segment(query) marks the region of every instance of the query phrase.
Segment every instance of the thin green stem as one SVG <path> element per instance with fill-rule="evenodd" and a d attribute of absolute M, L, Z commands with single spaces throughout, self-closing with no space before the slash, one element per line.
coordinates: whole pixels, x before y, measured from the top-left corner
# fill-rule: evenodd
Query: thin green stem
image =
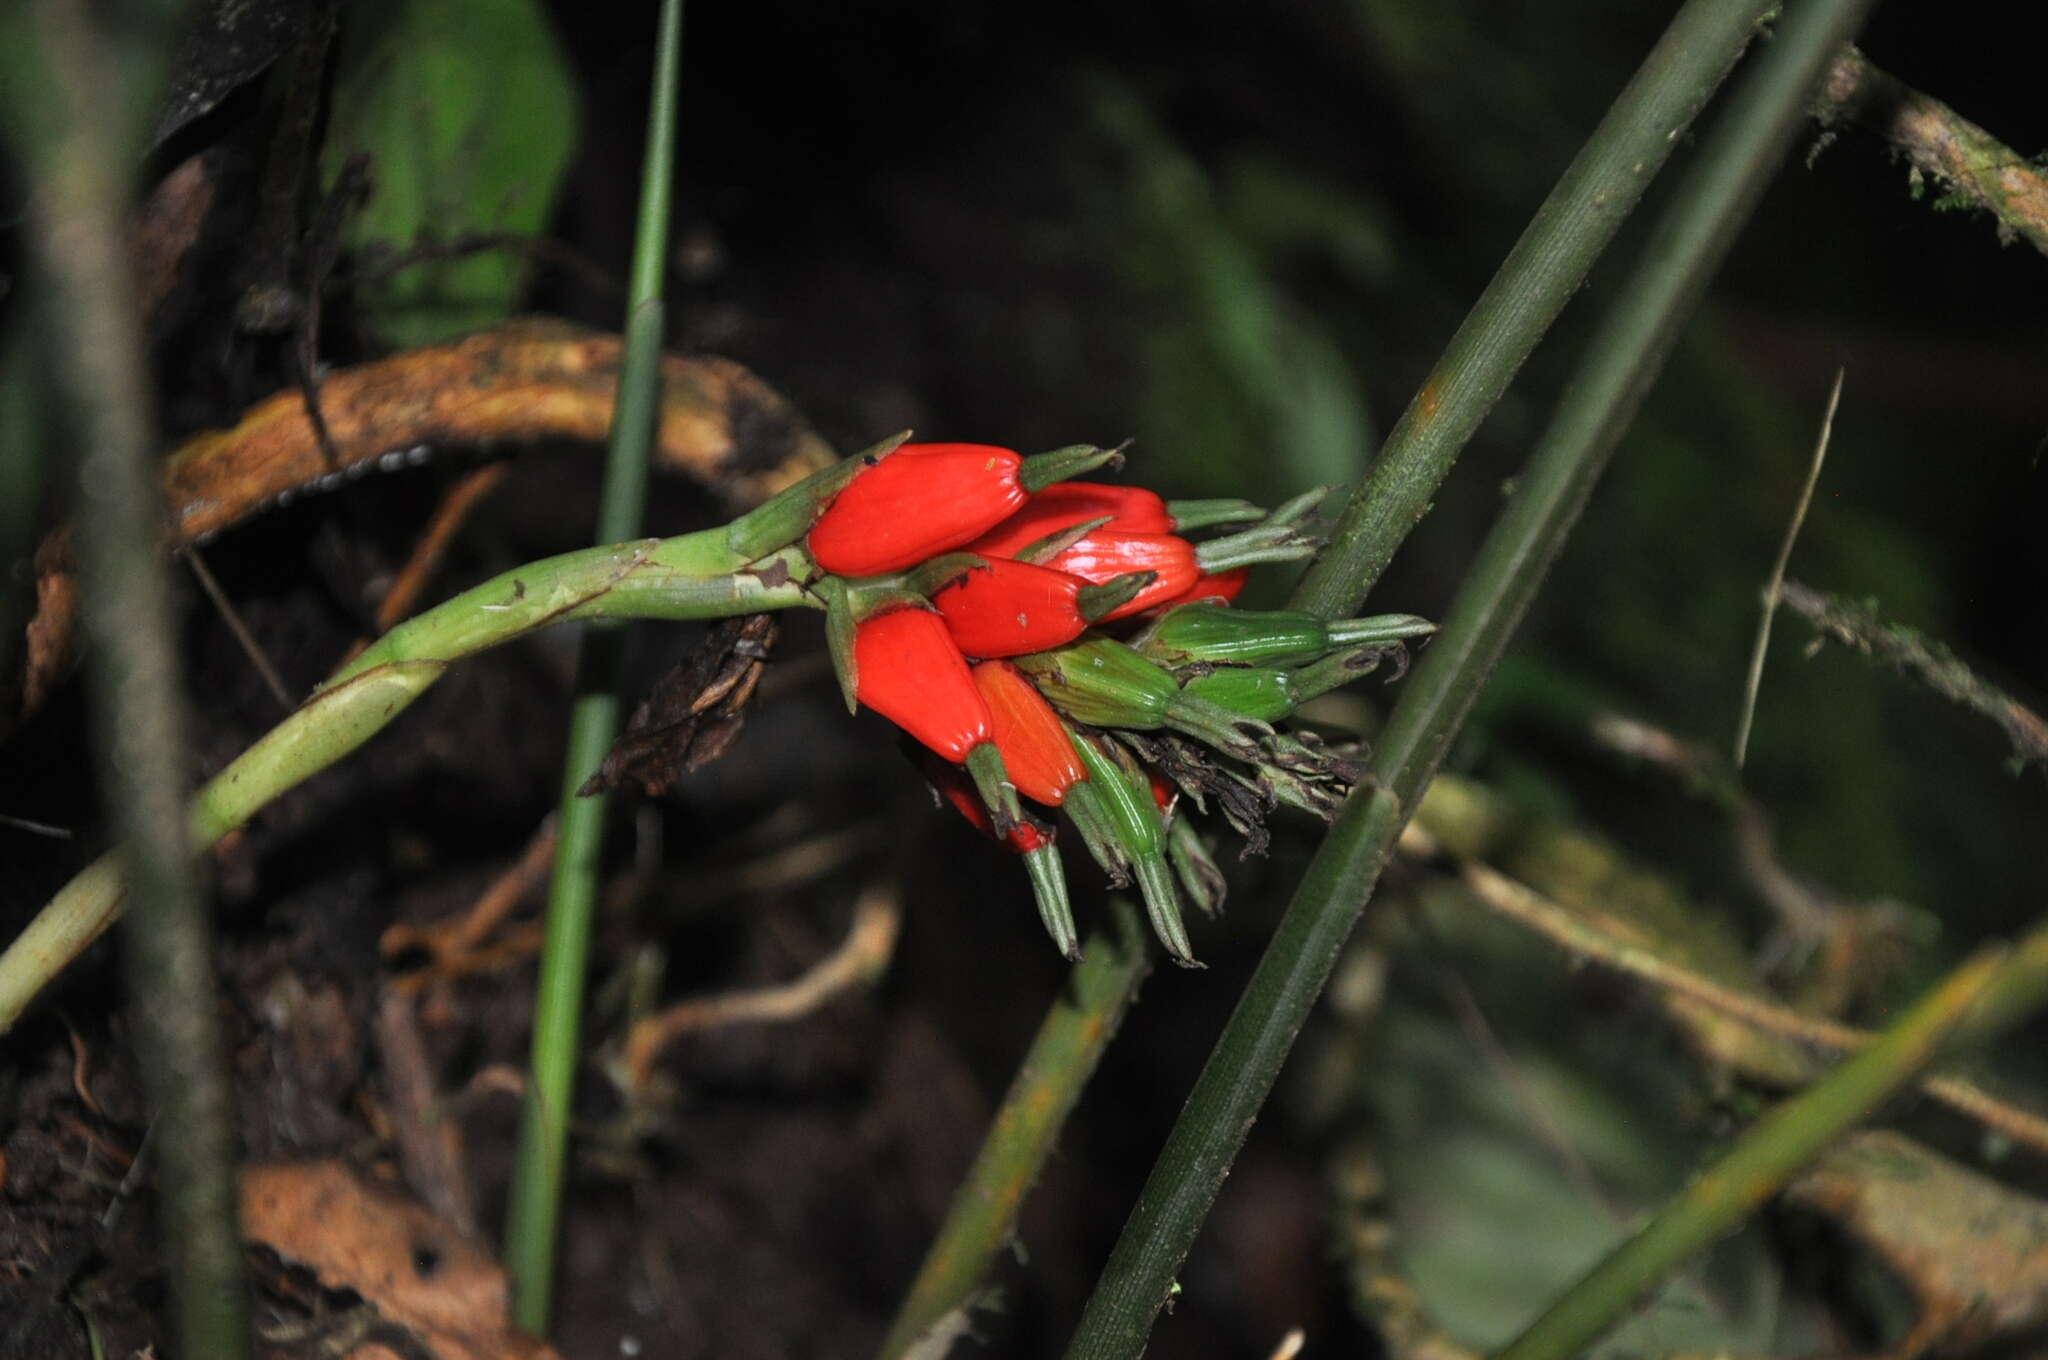
<path fill-rule="evenodd" d="M 1091 1359 L 1137 1355 L 1195 1235 L 1409 816 L 1567 536 L 1599 472 L 1669 353 L 1677 334 L 1798 126 L 1808 93 L 1829 56 L 1853 31 L 1870 0 L 1813 0 L 1797 10 L 1710 141 L 1598 333 L 1498 524 L 1493 528 L 1436 639 L 1423 657 L 1382 733 L 1372 775 L 1346 805 L 1310 867 L 1166 1143 L 1089 1303 L 1067 1354 Z M 1315 602 L 1340 614 L 1359 597 L 1348 588 L 1324 589 Z M 1378 568 L 1362 558 L 1355 569 L 1368 576 Z"/>
<path fill-rule="evenodd" d="M 537 1334 L 547 1330 L 589 943 L 601 869 L 606 797 L 578 795 L 616 738 L 619 726 L 625 634 L 620 623 L 590 625 L 583 639 L 560 794 L 557 854 L 550 882 L 532 1041 L 532 1065 L 506 1224 L 506 1261 L 514 1287 L 514 1316 Z M 662 294 L 669 239 L 680 71 L 682 0 L 662 0 L 621 375 L 596 534 L 598 543 L 616 542 L 641 532 L 651 447 L 659 414 L 664 316 Z"/>
<path fill-rule="evenodd" d="M 1777 0 L 1688 0 L 1546 199 L 1458 330 L 1387 439 L 1367 478 L 1355 489 L 1325 549 L 1294 593 L 1294 605 L 1333 619 L 1354 613 L 1406 537 L 1423 515 L 1454 462 L 1589 271 L 1685 132 L 1769 14 L 1778 8 Z"/>
<path fill-rule="evenodd" d="M 701 571 L 723 558 L 722 529 L 708 533 L 580 551 L 509 571 L 397 627 L 331 677 L 307 702 L 202 787 L 187 813 L 193 849 L 204 849 L 244 823 L 273 798 L 346 756 L 394 719 L 457 659 L 557 622 L 596 618 L 703 619 L 817 604 L 801 585 L 813 569 L 801 549 L 791 549 L 732 573 Z M 34 996 L 117 917 L 127 888 L 115 857 L 110 854 L 73 878 L 0 955 L 0 1034 L 10 1029 Z"/>
<path fill-rule="evenodd" d="M 1498 1353 L 1498 1360 L 1559 1360 L 1581 1354 L 1675 1268 L 1752 1215 L 1831 1142 L 1870 1117 L 1882 1104 L 1912 1084 L 1941 1055 L 1989 1038 L 2048 1000 L 2048 926 L 2038 928 L 2015 951 L 1987 950 L 1967 960 L 1861 1054 L 1843 1063 L 1821 1083 L 1775 1107 L 1643 1227 L 1558 1298 L 1522 1335 Z"/>
<path fill-rule="evenodd" d="M 936 1325 L 970 1303 L 995 1258 L 1012 1236 L 1021 1203 L 1050 1155 L 1059 1132 L 1149 970 L 1149 949 L 1130 902 L 1112 897 L 1108 929 L 1095 932 L 1046 1015 L 1018 1070 L 971 1169 L 957 1188 L 946 1217 L 878 1353 L 885 1360 L 901 1356 Z"/>
<path fill-rule="evenodd" d="M 72 472 L 98 779 L 135 900 L 123 952 L 139 1070 L 159 1127 L 158 1213 L 178 1354 L 233 1359 L 249 1352 L 247 1301 L 237 1214 L 233 1099 L 219 1026 L 209 916 L 185 836 L 186 722 L 166 569 L 155 551 L 164 512 L 157 480 L 155 415 L 128 244 L 132 174 L 143 143 L 144 111 L 158 90 L 178 15 L 174 6 L 137 0 L 101 6 L 52 0 L 0 23 L 0 96 L 29 174 L 31 238 L 61 419 L 49 432 L 73 439 Z"/>

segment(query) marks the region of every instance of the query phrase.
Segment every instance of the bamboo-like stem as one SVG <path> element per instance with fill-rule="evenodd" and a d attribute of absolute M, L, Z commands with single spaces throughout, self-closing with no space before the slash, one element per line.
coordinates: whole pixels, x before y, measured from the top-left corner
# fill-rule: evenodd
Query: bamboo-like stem
<path fill-rule="evenodd" d="M 1497 1360 L 1559 1360 L 1580 1354 L 1685 1259 L 1742 1223 L 1838 1136 L 1857 1126 L 1944 1053 L 1984 1041 L 2048 1000 L 2048 926 L 2040 926 L 2016 948 L 1984 950 L 1961 965 L 1863 1053 L 1839 1066 L 1826 1080 L 1774 1108 L 1644 1226 L 1559 1297 L 1523 1334 L 1498 1353 Z"/>
<path fill-rule="evenodd" d="M 958 1186 L 944 1221 L 877 1355 L 886 1360 L 904 1355 L 925 1335 L 971 1301 L 993 1261 L 1012 1235 L 1021 1203 L 1052 1150 L 1056 1137 L 1150 968 L 1150 952 L 1135 910 L 1125 898 L 1111 898 L 1108 929 L 1096 932 L 1045 1017 L 1017 1072 L 972 1167 Z"/>
<path fill-rule="evenodd" d="M 531 1066 L 506 1225 L 506 1262 L 513 1284 L 513 1316 L 536 1334 L 548 1331 L 558 1224 L 590 941 L 599 889 L 607 796 L 579 794 L 618 736 L 626 633 L 617 621 L 588 627 L 582 643 L 559 802 L 557 854 L 550 882 L 533 1029 Z M 682 0 L 662 0 L 620 384 L 596 531 L 598 543 L 618 541 L 641 532 L 651 452 L 659 413 L 664 316 L 663 291 L 675 170 L 676 112 L 680 81 Z"/>
<path fill-rule="evenodd" d="M 1427 511 L 1439 484 L 1552 323 L 1583 284 L 1592 266 L 1764 20 L 1779 7 L 1775 0 L 1688 0 L 1536 213 L 1384 442 L 1375 463 L 1349 500 L 1326 548 L 1295 591 L 1294 605 L 1333 619 L 1354 613 L 1407 535 Z"/>
<path fill-rule="evenodd" d="M 340 668 L 307 702 L 202 787 L 188 812 L 192 847 L 204 849 L 244 823 L 271 799 L 343 758 L 391 721 L 460 658 L 560 621 L 597 618 L 699 619 L 817 604 L 801 585 L 815 570 L 803 550 L 792 548 L 735 571 L 722 530 L 576 552 L 511 570 L 399 626 Z M 0 1033 L 6 1033 L 40 989 L 107 927 L 120 911 L 127 883 L 110 855 L 72 879 L 0 956 Z"/>
<path fill-rule="evenodd" d="M 146 111 L 162 81 L 178 15 L 176 6 L 150 0 L 95 6 L 78 0 L 51 0 L 0 19 L 0 100 L 29 174 L 31 231 L 53 377 L 66 415 L 56 426 L 76 439 L 73 467 L 85 629 L 93 644 L 90 691 L 99 782 L 136 900 L 123 952 L 139 1070 L 158 1124 L 158 1228 L 167 1263 L 177 1353 L 233 1360 L 249 1352 L 248 1308 L 236 1207 L 234 1105 L 218 1018 L 209 914 L 185 836 L 186 722 L 168 576 L 154 549 L 163 510 L 154 472 L 155 415 L 127 238 L 131 177 L 142 148 Z"/>
<path fill-rule="evenodd" d="M 1172 1130 L 1085 1310 L 1067 1355 L 1088 1360 L 1138 1355 L 1182 1261 L 1405 823 L 1570 531 L 1601 469 L 1800 122 L 1805 100 L 1829 57 L 1852 34 L 1870 0 L 1813 0 L 1794 12 L 1701 156 L 1607 317 L 1435 639 L 1416 668 L 1383 732 L 1373 770 L 1327 835 Z M 1360 597 L 1351 590 L 1377 572 L 1373 552 L 1361 550 L 1349 568 L 1359 579 L 1305 580 L 1295 602 L 1342 614 Z"/>

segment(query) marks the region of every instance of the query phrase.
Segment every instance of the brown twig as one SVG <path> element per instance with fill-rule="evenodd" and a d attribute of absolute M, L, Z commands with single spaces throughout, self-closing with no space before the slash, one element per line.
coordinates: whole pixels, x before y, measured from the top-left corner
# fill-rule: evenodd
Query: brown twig
<path fill-rule="evenodd" d="M 1460 870 L 1464 884 L 1482 905 L 1539 933 L 1574 954 L 1588 957 L 1675 995 L 1700 1003 L 1755 1029 L 1833 1052 L 1858 1052 L 1877 1037 L 1869 1031 L 1802 1014 L 1764 998 L 1734 990 L 1662 958 L 1655 951 L 1602 930 L 1524 884 L 1482 864 L 1468 863 Z M 1922 1079 L 1921 1089 L 1931 1097 L 2016 1142 L 2048 1155 L 2048 1118 L 2004 1103 L 1965 1079 L 1936 1075 Z"/>
<path fill-rule="evenodd" d="M 464 1233 L 475 1234 L 477 1225 L 459 1125 L 441 1100 L 410 999 L 389 986 L 382 992 L 373 1024 L 390 1107 L 392 1133 L 405 1181 L 431 1210 Z"/>
<path fill-rule="evenodd" d="M 1785 865 L 1777 854 L 1774 830 L 1764 809 L 1740 784 L 1732 768 L 1713 751 L 1658 727 L 1615 713 L 1602 713 L 1589 726 L 1595 741 L 1623 755 L 1671 770 L 1729 812 L 1733 819 L 1737 866 L 1757 896 L 1776 913 L 1783 933 L 1809 948 L 1836 934 L 1843 921 L 1843 903 L 1813 886 Z"/>
<path fill-rule="evenodd" d="M 2005 732 L 2019 762 L 2048 764 L 2048 725 L 2032 710 L 1979 676 L 1944 645 L 1910 628 L 1884 622 L 1871 605 L 1841 599 L 1788 579 L 1781 594 L 1785 604 L 1826 636 L 1889 664 L 1927 685 L 1937 693 L 1992 720 Z"/>
<path fill-rule="evenodd" d="M 180 550 L 187 564 L 282 711 L 288 713 L 297 706 L 287 686 L 196 547 L 189 544 Z"/>
<path fill-rule="evenodd" d="M 341 471 L 329 463 L 297 389 L 282 391 L 249 409 L 234 428 L 194 436 L 174 450 L 161 464 L 173 546 L 205 538 L 293 495 L 384 467 L 404 467 L 438 446 L 499 448 L 555 439 L 602 445 L 610 424 L 620 356 L 620 338 L 553 321 L 528 319 L 502 325 L 452 342 L 333 372 L 321 381 L 321 406 Z M 654 455 L 657 468 L 689 476 L 737 506 L 752 506 L 830 461 L 834 455 L 781 396 L 745 368 L 728 360 L 698 355 L 663 359 L 663 404 Z M 0 731 L 39 706 L 64 673 L 75 644 L 77 597 L 69 532 L 62 528 L 45 539 L 36 556 L 37 606 L 29 626 L 19 714 L 0 713 Z"/>
<path fill-rule="evenodd" d="M 2048 253 L 2048 177 L 2039 161 L 2023 157 L 1937 100 L 1901 82 L 1870 63 L 1854 46 L 1845 47 L 1824 79 L 1816 99 L 1815 116 L 1826 128 L 1851 123 L 1884 137 L 1911 165 L 1916 193 L 1921 175 L 1934 176 L 1948 192 L 1935 206 L 1967 205 L 1994 215 L 2002 242 L 2022 236 L 2044 253 Z"/>
<path fill-rule="evenodd" d="M 1733 748 L 1733 764 L 1739 771 L 1744 765 L 1773 622 L 1789 560 L 1806 517 L 1830 441 L 1832 429 L 1846 371 L 1838 368 L 1826 405 L 1806 478 L 1783 537 L 1764 590 L 1759 624 L 1746 680 L 1741 711 Z"/>
<path fill-rule="evenodd" d="M 541 885 L 551 868 L 557 844 L 556 821 L 551 813 L 536 830 L 517 861 L 501 873 L 469 907 L 456 916 L 424 925 L 398 921 L 385 929 L 379 947 L 387 959 L 418 950 L 429 955 L 430 965 L 394 983 L 402 993 L 411 994 L 432 979 L 475 971 L 478 958 L 487 952 L 478 948 L 522 900 Z"/>
<path fill-rule="evenodd" d="M 348 217 L 367 201 L 372 191 L 367 154 L 357 153 L 344 162 L 307 235 L 304 290 L 294 342 L 294 370 L 307 417 L 314 430 L 317 445 L 330 471 L 338 471 L 342 465 L 322 404 L 318 351 L 325 286 L 340 254 L 342 233 Z"/>
<path fill-rule="evenodd" d="M 460 477 L 443 495 L 406 562 L 378 604 L 375 617 L 378 630 L 387 631 L 411 613 L 453 539 L 476 506 L 498 486 L 508 471 L 504 464 L 490 464 L 472 470 Z"/>
<path fill-rule="evenodd" d="M 622 1064 L 627 1082 L 634 1089 L 642 1088 L 662 1050 L 685 1034 L 738 1023 L 784 1022 L 804 1017 L 841 994 L 877 979 L 892 957 L 900 924 L 900 905 L 893 887 L 871 886 L 858 900 L 849 932 L 838 948 L 800 977 L 788 983 L 753 990 L 725 993 L 684 1001 L 635 1023 L 627 1035 Z"/>
<path fill-rule="evenodd" d="M 470 232 L 442 240 L 420 241 L 401 250 L 377 245 L 359 252 L 355 264 L 341 275 L 351 282 L 375 282 L 422 263 L 447 261 L 472 255 L 498 251 L 521 255 L 534 262 L 556 268 L 607 300 L 623 301 L 628 294 L 624 280 L 563 240 L 499 232 Z"/>

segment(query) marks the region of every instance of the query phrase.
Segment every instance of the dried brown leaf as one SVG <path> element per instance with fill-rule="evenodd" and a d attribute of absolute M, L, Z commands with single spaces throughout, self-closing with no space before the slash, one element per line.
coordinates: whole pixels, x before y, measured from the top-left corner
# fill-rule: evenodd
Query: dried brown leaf
<path fill-rule="evenodd" d="M 367 1181 L 338 1161 L 254 1164 L 242 1173 L 241 1212 L 245 1235 L 292 1264 L 310 1271 L 324 1288 L 353 1291 L 374 1307 L 385 1321 L 404 1328 L 440 1360 L 556 1360 L 554 1349 L 509 1324 L 507 1274 L 487 1249 L 396 1191 Z"/>
<path fill-rule="evenodd" d="M 727 620 L 714 627 L 694 655 L 663 677 L 634 712 L 626 728 L 598 770 L 578 791 L 583 797 L 612 790 L 629 783 L 637 785 L 647 797 L 659 797 L 685 774 L 721 756 L 737 737 L 777 632 L 773 618 L 763 614 Z"/>
<path fill-rule="evenodd" d="M 1880 1131 L 1852 1134 L 1785 1191 L 1787 1200 L 1827 1216 L 1879 1257 L 1911 1292 L 1920 1308 L 1918 1320 L 1894 1353 L 1908 1356 L 1929 1349 L 1958 1351 L 2040 1328 L 2048 1319 L 2048 1203 L 2017 1191 L 1898 1134 Z"/>

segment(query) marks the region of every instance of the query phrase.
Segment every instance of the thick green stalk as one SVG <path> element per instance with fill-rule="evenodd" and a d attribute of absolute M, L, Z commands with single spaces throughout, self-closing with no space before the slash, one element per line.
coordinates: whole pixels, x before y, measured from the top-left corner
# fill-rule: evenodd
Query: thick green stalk
<path fill-rule="evenodd" d="M 1052 1151 L 1057 1136 L 1149 969 L 1148 946 L 1130 902 L 1118 896 L 1109 900 L 1109 930 L 1095 932 L 1046 1015 L 1018 1070 L 971 1169 L 958 1186 L 946 1217 L 878 1353 L 885 1360 L 902 1355 L 933 1326 L 969 1304 L 994 1259 L 1011 1238 L 1022 1201 Z"/>
<path fill-rule="evenodd" d="M 593 618 L 703 619 L 816 604 L 799 583 L 813 570 L 807 556 L 794 547 L 743 570 L 727 572 L 722 529 L 675 538 L 580 551 L 514 569 L 398 626 L 334 674 L 306 703 L 210 780 L 197 794 L 187 814 L 193 849 L 204 849 L 244 823 L 270 800 L 344 757 L 385 726 L 459 658 L 557 622 Z M 72 879 L 0 955 L 0 1033 L 6 1033 L 40 989 L 107 927 L 120 912 L 127 884 L 111 854 Z"/>
<path fill-rule="evenodd" d="M 1367 477 L 1352 495 L 1329 541 L 1296 590 L 1293 603 L 1331 620 L 1355 612 L 1411 529 L 1422 518 L 1449 469 L 1565 305 L 1581 287 L 1590 269 L 1763 21 L 1779 7 L 1777 0 L 1688 0 L 1551 192 L 1471 310 L 1387 439 Z"/>
<path fill-rule="evenodd" d="M 176 6 L 139 0 L 96 6 L 77 0 L 47 0 L 0 21 L 0 95 L 9 135 L 28 172 L 31 236 L 60 417 L 49 432 L 71 439 L 74 505 L 99 785 L 136 898 L 123 952 L 139 1067 L 158 1127 L 158 1228 L 167 1262 L 177 1351 L 232 1360 L 249 1352 L 247 1300 L 237 1215 L 233 1100 L 219 1027 L 209 914 L 185 837 L 186 721 L 167 572 L 155 550 L 164 511 L 155 466 L 157 432 L 128 243 L 132 179 L 179 16 Z"/>
<path fill-rule="evenodd" d="M 1608 456 L 1664 362 L 1684 321 L 1798 127 L 1808 93 L 1833 51 L 1852 34 L 1870 0 L 1811 0 L 1796 10 L 1708 144 L 1620 297 L 1614 302 L 1507 507 L 1482 549 L 1441 630 L 1411 676 L 1380 740 L 1372 776 L 1350 800 L 1316 856 L 1179 1118 L 1100 1278 L 1068 1353 L 1072 1357 L 1136 1356 L 1173 1283 L 1173 1278 L 1405 823 L 1567 535 Z M 1333 596 L 1341 612 L 1355 596 L 1342 590 Z"/>
<path fill-rule="evenodd" d="M 508 1211 L 506 1261 L 513 1283 L 515 1317 L 537 1334 L 547 1330 L 587 958 L 601 865 L 606 797 L 581 797 L 577 791 L 597 769 L 618 733 L 625 635 L 620 624 L 591 624 L 583 639 L 560 796 L 557 854 L 550 882 L 532 1041 L 532 1066 Z M 682 0 L 662 0 L 620 381 L 596 534 L 599 544 L 623 540 L 641 532 L 651 446 L 659 413 L 664 315 L 662 295 L 669 238 L 680 70 Z"/>
<path fill-rule="evenodd" d="M 2038 927 L 2015 951 L 1987 950 L 1966 961 L 1862 1053 L 1838 1066 L 1824 1081 L 1772 1109 L 1650 1221 L 1565 1292 L 1521 1335 L 1498 1354 L 1498 1360 L 1562 1360 L 1581 1354 L 1685 1260 L 1742 1224 L 1829 1144 L 1912 1084 L 1941 1055 L 1989 1038 L 2048 1000 L 2048 927 Z"/>

